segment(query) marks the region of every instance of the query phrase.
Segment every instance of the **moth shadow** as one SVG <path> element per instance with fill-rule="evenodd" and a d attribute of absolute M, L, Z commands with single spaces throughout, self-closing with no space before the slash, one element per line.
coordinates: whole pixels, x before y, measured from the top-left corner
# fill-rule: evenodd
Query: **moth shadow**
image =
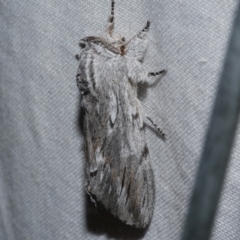
<path fill-rule="evenodd" d="M 143 238 L 148 228 L 149 227 L 147 227 L 143 229 L 138 229 L 125 224 L 105 210 L 104 207 L 96 208 L 96 207 L 93 202 L 91 202 L 90 198 L 86 193 L 86 220 L 87 230 L 93 234 L 97 235 L 101 235 L 105 234 L 109 237 L 107 238 L 114 239 L 135 240 Z"/>
<path fill-rule="evenodd" d="M 83 135 L 83 128 L 84 130 L 83 124 L 85 111 L 81 105 L 81 96 L 79 93 L 79 100 L 78 107 L 79 111 L 78 109 L 77 123 L 77 127 L 79 131 L 80 134 Z"/>
<path fill-rule="evenodd" d="M 142 83 L 140 84 L 139 82 L 138 86 L 138 90 L 137 95 L 138 99 L 142 100 L 141 101 L 145 99 L 147 96 L 148 84 L 144 83 Z"/>

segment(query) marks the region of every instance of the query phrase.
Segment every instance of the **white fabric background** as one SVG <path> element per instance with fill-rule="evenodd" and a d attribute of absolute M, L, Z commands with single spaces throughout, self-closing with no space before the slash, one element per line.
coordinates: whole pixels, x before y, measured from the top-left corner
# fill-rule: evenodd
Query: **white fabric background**
<path fill-rule="evenodd" d="M 149 70 L 156 71 L 167 68 L 169 73 L 151 88 L 141 88 L 141 99 L 146 110 L 164 131 L 167 135 L 167 140 L 163 141 L 149 128 L 146 133 L 154 170 L 156 185 L 156 194 L 154 214 L 151 224 L 146 231 L 134 230 L 122 224 L 107 214 L 98 212 L 85 196 L 83 169 L 84 164 L 83 139 L 81 128 L 80 96 L 75 79 L 78 63 L 73 56 L 79 52 L 78 43 L 79 39 L 91 35 L 99 35 L 106 25 L 106 21 L 110 11 L 110 0 L 89 1 L 79 0 L 40 0 L 36 1 L 22 0 L 0 0 L 0 179 L 0 239 L 8 240 L 23 239 L 31 240 L 50 239 L 145 239 L 176 240 L 180 237 L 195 176 L 217 86 L 238 0 L 144 0 L 138 1 L 116 0 L 116 31 L 125 35 L 129 38 L 142 29 L 148 19 L 151 23 L 149 51 L 145 63 Z M 240 132 L 238 131 L 215 225 L 212 240 L 233 240 L 240 239 L 240 162 Z"/>

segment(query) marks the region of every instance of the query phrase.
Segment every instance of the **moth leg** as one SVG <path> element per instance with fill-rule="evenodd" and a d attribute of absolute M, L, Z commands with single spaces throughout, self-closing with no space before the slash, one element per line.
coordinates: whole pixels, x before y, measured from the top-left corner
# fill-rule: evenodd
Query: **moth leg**
<path fill-rule="evenodd" d="M 113 31 L 114 27 L 114 16 L 115 4 L 115 0 L 112 0 L 111 3 L 111 14 L 108 19 L 108 24 L 105 32 L 111 36 L 112 36 Z"/>
<path fill-rule="evenodd" d="M 154 121 L 148 116 L 146 116 L 146 119 L 148 119 L 154 127 L 161 135 L 163 138 L 164 140 L 166 138 L 166 134 L 160 129 L 156 123 L 154 123 Z"/>
<path fill-rule="evenodd" d="M 149 71 L 148 76 L 154 76 L 161 75 L 165 75 L 167 73 L 167 69 L 163 69 L 163 70 L 156 72 L 150 72 Z"/>
<path fill-rule="evenodd" d="M 155 79 L 154 78 L 154 82 L 151 77 L 159 76 L 159 75 L 163 76 L 167 73 L 167 69 L 163 69 L 163 70 L 156 72 L 149 72 L 147 73 L 147 77 L 148 77 L 146 81 L 149 85 L 150 83 L 150 85 L 155 83 Z"/>

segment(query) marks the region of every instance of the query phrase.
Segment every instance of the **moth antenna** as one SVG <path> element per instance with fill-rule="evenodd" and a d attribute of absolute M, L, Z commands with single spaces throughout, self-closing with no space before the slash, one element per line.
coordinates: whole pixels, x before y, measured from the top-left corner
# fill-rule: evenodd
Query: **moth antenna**
<path fill-rule="evenodd" d="M 137 35 L 139 38 L 144 38 L 144 37 L 149 30 L 150 26 L 150 21 L 147 21 L 146 25 L 145 26 Z"/>
<path fill-rule="evenodd" d="M 131 43 L 131 41 L 137 38 L 144 38 L 148 32 L 150 27 L 150 21 L 148 20 L 144 28 L 139 32 L 138 33 L 138 34 L 131 38 L 125 45 L 126 48 L 127 46 L 127 45 Z"/>
<path fill-rule="evenodd" d="M 115 0 L 112 0 L 111 3 L 111 14 L 108 19 L 108 25 L 106 31 L 110 36 L 112 35 L 114 27 L 114 16 L 115 4 Z"/>

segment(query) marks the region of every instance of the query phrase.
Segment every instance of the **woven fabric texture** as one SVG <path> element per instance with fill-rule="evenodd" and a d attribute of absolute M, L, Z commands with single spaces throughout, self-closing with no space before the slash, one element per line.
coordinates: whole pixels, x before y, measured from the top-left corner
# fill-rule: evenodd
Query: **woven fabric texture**
<path fill-rule="evenodd" d="M 168 68 L 168 74 L 151 87 L 140 86 L 140 98 L 146 111 L 168 136 L 165 142 L 151 129 L 146 130 L 147 140 L 150 150 L 155 177 L 156 192 L 154 214 L 149 228 L 144 231 L 133 229 L 122 224 L 107 214 L 98 212 L 85 194 L 84 185 L 84 142 L 81 126 L 80 95 L 75 79 L 78 63 L 74 57 L 79 51 L 78 40 L 90 35 L 100 35 L 105 26 L 110 10 L 110 1 L 78 0 L 34 0 L 0 0 L 0 172 L 0 239 L 8 240 L 97 239 L 127 239 L 176 240 L 180 238 L 209 120 L 237 5 L 238 0 L 201 0 L 170 0 L 166 1 L 146 0 L 136 1 L 116 0 L 116 31 L 130 38 L 145 26 L 147 20 L 151 20 L 150 41 L 145 64 L 149 71 L 158 71 L 164 68 Z M 238 130 L 211 240 L 239 240 L 240 228 L 240 161 L 240 133 Z"/>

